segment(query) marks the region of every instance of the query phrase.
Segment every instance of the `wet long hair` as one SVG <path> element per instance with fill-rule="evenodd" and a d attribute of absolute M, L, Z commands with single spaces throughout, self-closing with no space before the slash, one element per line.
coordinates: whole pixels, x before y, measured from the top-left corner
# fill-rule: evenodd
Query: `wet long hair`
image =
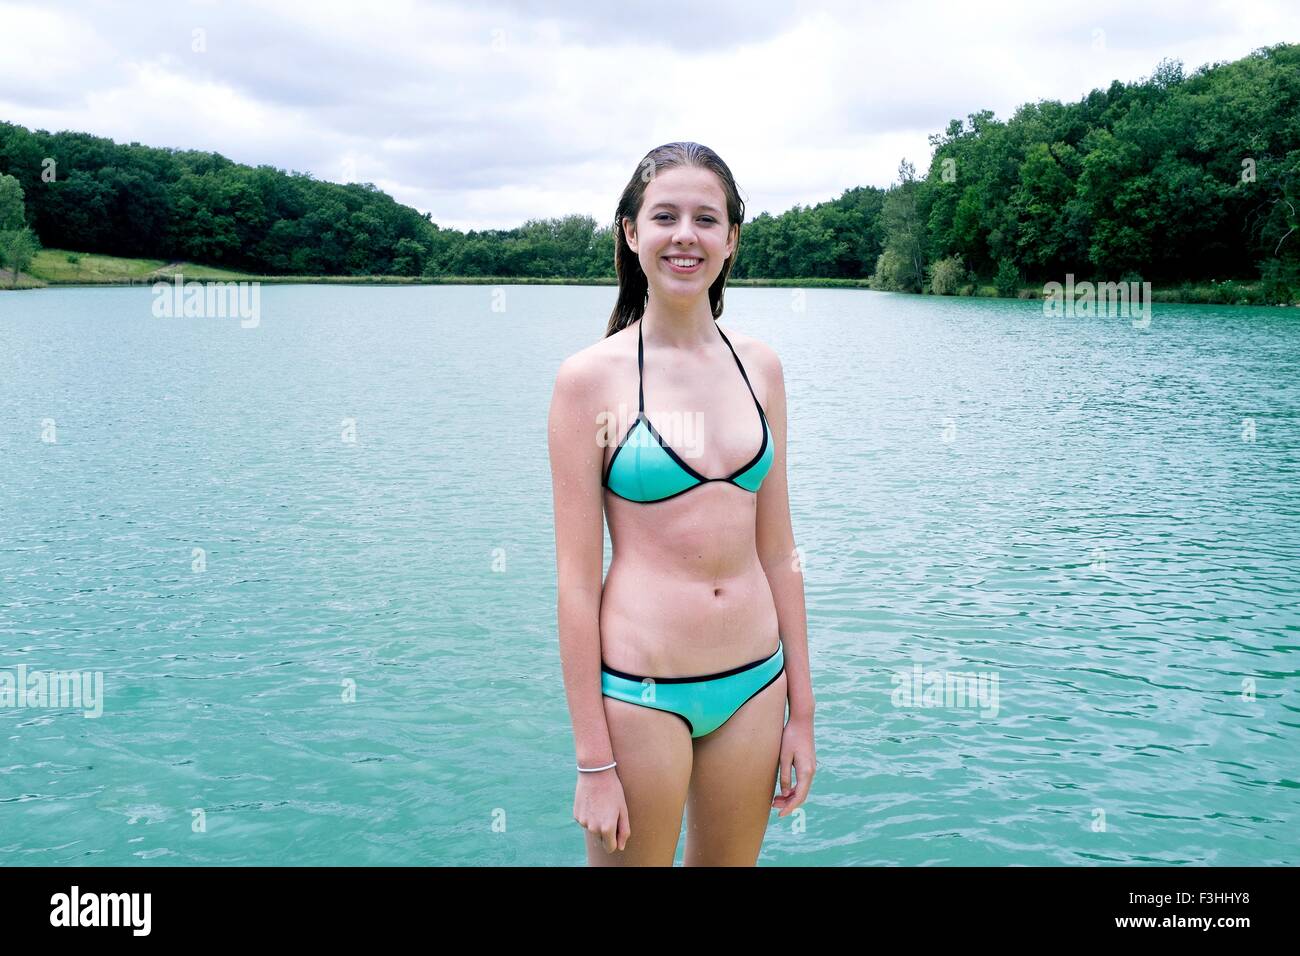
<path fill-rule="evenodd" d="M 717 175 L 726 198 L 727 228 L 737 227 L 735 248 L 726 260 L 718 277 L 708 289 L 714 321 L 722 315 L 725 286 L 740 248 L 740 229 L 744 221 L 744 204 L 730 169 L 712 149 L 694 142 L 674 142 L 656 147 L 646 154 L 625 188 L 619 201 L 614 222 L 615 266 L 619 289 L 618 298 L 610 317 L 605 335 L 610 336 L 643 316 L 648 300 L 648 281 L 637 256 L 628 245 L 623 226 L 624 217 L 635 222 L 643 204 L 648 183 L 658 173 L 673 167 L 692 166 L 710 170 Z"/>

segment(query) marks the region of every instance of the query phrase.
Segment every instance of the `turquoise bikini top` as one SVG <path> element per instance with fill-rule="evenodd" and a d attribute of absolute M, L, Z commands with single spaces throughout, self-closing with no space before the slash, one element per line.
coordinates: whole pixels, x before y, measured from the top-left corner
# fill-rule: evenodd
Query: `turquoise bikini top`
<path fill-rule="evenodd" d="M 762 445 L 751 460 L 729 476 L 717 478 L 704 477 L 666 445 L 645 414 L 643 378 L 644 358 L 642 320 L 638 320 L 639 413 L 611 458 L 602 485 L 619 497 L 637 503 L 651 503 L 668 499 L 691 490 L 707 482 L 725 481 L 756 494 L 772 464 L 774 447 L 766 417 L 740 360 L 721 328 L 715 325 L 732 354 L 755 403 L 763 428 Z"/>

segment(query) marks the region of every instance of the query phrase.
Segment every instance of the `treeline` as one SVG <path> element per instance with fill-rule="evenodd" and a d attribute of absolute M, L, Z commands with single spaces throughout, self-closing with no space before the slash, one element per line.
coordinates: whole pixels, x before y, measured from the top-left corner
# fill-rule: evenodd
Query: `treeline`
<path fill-rule="evenodd" d="M 260 272 L 312 274 L 418 273 L 429 250 L 437 244 L 437 230 L 428 219 L 369 185 L 338 185 L 264 166 L 255 168 L 237 164 L 217 154 L 117 144 L 108 139 L 75 132 L 48 133 L 0 123 L 0 171 L 17 179 L 25 197 L 27 220 L 45 246 L 122 256 L 183 260 Z"/>
<path fill-rule="evenodd" d="M 1139 278 L 1162 283 L 1211 278 L 1264 278 L 1274 302 L 1300 295 L 1300 219 L 1300 46 L 1281 44 L 1232 63 L 1204 66 L 1186 78 L 1178 61 L 1163 61 L 1148 79 L 1128 86 L 1117 81 L 1071 105 L 1048 101 L 1022 106 L 1007 123 L 983 111 L 929 139 L 935 150 L 926 176 L 918 177 L 906 162 L 882 209 L 887 239 L 872 280 L 881 288 L 949 291 L 954 282 L 992 276 L 1004 292 L 1022 281 L 1060 280 L 1070 271 L 1078 278 Z"/>
<path fill-rule="evenodd" d="M 1020 284 L 1062 279 L 1070 271 L 1079 279 L 1172 281 L 1263 277 L 1278 300 L 1300 292 L 1300 46 L 1279 44 L 1232 63 L 1205 66 L 1186 78 L 1178 61 L 1163 61 L 1148 79 L 1094 91 L 1075 104 L 1046 101 L 1021 106 L 1005 123 L 983 110 L 931 137 L 934 153 L 923 175 L 905 160 L 891 188 L 857 187 L 829 202 L 758 216 L 745 224 L 734 276 L 739 278 L 870 277 L 876 288 L 953 293 L 987 280 L 1009 295 Z M 51 133 L 0 123 L 0 171 L 18 179 L 26 204 L 26 220 L 46 246 L 127 256 L 190 261 L 268 274 L 331 275 L 373 274 L 599 278 L 613 276 L 613 225 L 582 216 L 530 221 L 512 230 L 447 230 L 368 184 L 338 185 L 268 167 L 241 166 L 217 154 L 126 145 L 76 132 Z"/>

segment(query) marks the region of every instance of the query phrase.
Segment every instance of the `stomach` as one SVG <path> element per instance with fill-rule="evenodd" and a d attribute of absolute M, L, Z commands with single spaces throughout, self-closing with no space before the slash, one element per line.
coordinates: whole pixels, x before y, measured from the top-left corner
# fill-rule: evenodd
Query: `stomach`
<path fill-rule="evenodd" d="M 602 660 L 607 666 L 633 674 L 656 677 L 688 677 L 715 673 L 770 656 L 777 648 L 778 624 L 774 598 L 755 546 L 755 503 L 717 499 L 703 491 L 689 492 L 697 501 L 666 502 L 655 507 L 623 502 L 609 514 L 613 556 L 603 584 L 599 620 Z M 735 489 L 716 489 L 724 495 Z"/>

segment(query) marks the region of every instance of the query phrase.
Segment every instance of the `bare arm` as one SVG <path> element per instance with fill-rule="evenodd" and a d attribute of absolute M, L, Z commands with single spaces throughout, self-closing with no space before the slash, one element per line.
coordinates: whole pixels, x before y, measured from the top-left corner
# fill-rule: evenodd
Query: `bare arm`
<path fill-rule="evenodd" d="M 603 558 L 602 447 L 598 441 L 599 390 L 596 375 L 575 355 L 563 362 L 556 377 L 549 417 L 549 447 L 552 476 L 557 565 L 557 599 L 560 654 L 567 700 L 573 726 L 578 764 L 583 767 L 605 766 L 614 760 L 601 694 L 599 618 Z"/>
<path fill-rule="evenodd" d="M 776 353 L 763 345 L 764 369 L 768 384 L 767 416 L 775 446 L 772 467 L 760 488 L 757 506 L 757 550 L 774 598 L 788 679 L 787 690 L 791 719 L 813 719 L 815 704 L 811 684 L 802 564 L 794 542 L 789 506 L 786 461 L 786 398 L 782 365 Z"/>

